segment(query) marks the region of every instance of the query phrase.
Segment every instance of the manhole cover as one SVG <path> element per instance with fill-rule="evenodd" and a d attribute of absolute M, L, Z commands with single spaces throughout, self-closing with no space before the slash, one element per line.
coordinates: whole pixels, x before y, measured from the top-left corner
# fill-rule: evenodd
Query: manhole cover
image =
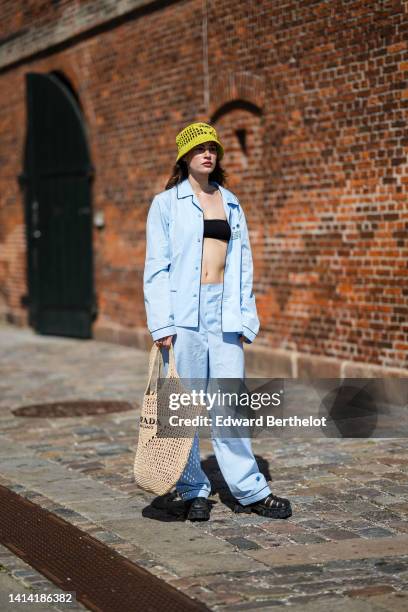
<path fill-rule="evenodd" d="M 134 409 L 138 405 L 129 402 L 113 400 L 77 400 L 75 401 L 65 401 L 42 404 L 34 404 L 20 407 L 13 410 L 12 411 L 15 416 L 34 417 L 50 417 L 54 418 L 59 417 L 70 417 L 105 414 L 127 411 Z"/>

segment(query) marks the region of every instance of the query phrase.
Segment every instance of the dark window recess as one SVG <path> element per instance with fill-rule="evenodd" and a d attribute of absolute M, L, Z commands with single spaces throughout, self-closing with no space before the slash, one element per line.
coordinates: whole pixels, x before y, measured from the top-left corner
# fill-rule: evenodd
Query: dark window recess
<path fill-rule="evenodd" d="M 245 156 L 247 156 L 247 138 L 246 140 L 247 133 L 246 129 L 240 129 L 236 130 L 236 133 L 241 149 Z"/>

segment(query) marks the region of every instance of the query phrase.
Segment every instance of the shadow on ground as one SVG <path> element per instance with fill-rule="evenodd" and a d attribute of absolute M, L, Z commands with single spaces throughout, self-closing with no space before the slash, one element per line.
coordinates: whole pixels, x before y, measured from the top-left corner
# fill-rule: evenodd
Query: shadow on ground
<path fill-rule="evenodd" d="M 147 506 L 142 510 L 142 516 L 155 520 L 166 522 L 185 521 L 185 512 L 184 503 L 180 498 L 175 490 L 165 495 L 158 496 Z M 211 484 L 211 495 L 219 495 L 220 502 L 233 511 L 236 501 L 231 494 L 219 468 L 215 455 L 211 455 L 201 462 L 203 470 L 207 475 Z M 268 462 L 261 457 L 257 455 L 255 457 L 260 471 L 265 477 L 267 481 L 271 480 Z M 218 502 L 210 500 L 212 506 Z"/>

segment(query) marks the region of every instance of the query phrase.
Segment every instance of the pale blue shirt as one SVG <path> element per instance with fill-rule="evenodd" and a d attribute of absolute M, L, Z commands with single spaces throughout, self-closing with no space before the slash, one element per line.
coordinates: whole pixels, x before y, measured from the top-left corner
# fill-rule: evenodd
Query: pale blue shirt
<path fill-rule="evenodd" d="M 148 328 L 154 340 L 177 333 L 176 326 L 198 327 L 204 221 L 202 208 L 192 189 L 191 182 L 187 178 L 179 184 L 154 196 L 148 212 L 146 227 L 146 253 L 143 283 L 145 304 Z M 253 261 L 245 215 L 237 197 L 233 193 L 216 182 L 211 181 L 220 191 L 227 220 L 231 228 L 231 236 L 227 248 L 224 273 L 221 320 L 223 332 L 240 332 L 252 343 L 260 327 L 253 288 Z"/>

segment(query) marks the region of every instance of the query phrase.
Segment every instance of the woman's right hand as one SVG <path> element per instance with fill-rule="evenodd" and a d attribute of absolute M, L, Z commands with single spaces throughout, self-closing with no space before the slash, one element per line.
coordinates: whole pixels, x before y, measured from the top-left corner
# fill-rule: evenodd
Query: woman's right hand
<path fill-rule="evenodd" d="M 163 347 L 169 349 L 172 342 L 173 335 L 172 335 L 161 338 L 155 341 L 156 346 L 161 347 Z"/>

